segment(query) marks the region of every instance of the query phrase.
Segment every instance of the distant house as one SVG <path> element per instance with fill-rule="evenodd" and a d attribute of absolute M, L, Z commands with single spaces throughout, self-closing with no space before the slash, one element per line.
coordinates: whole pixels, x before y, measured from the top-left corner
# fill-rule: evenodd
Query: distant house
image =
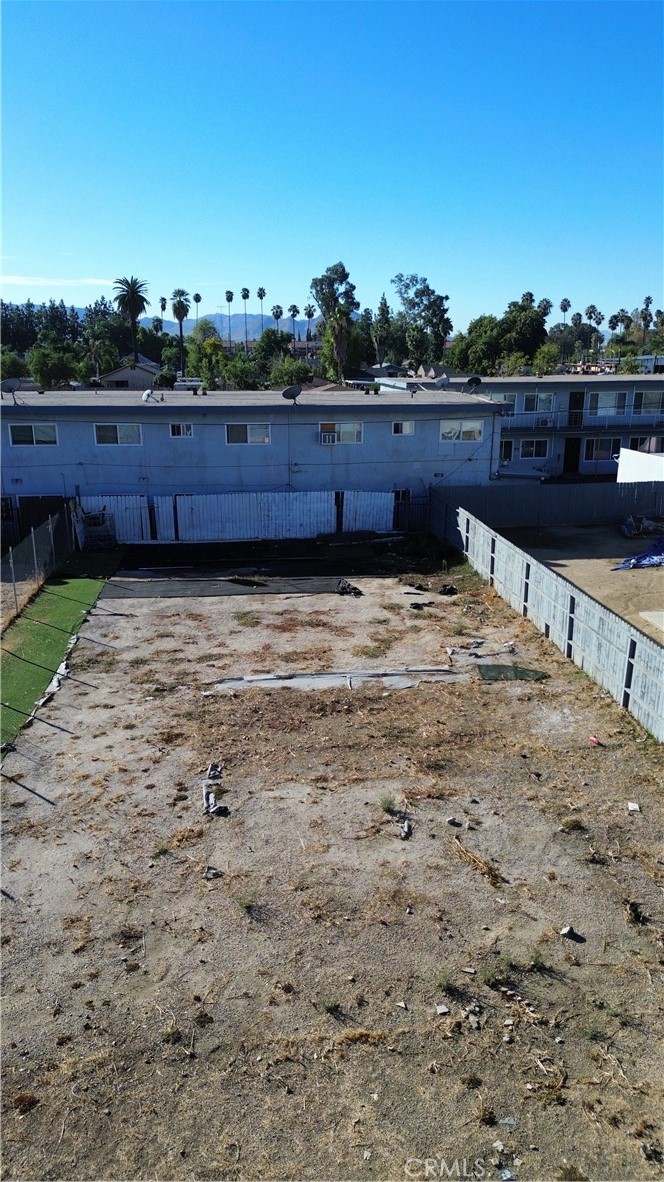
<path fill-rule="evenodd" d="M 125 360 L 120 367 L 100 376 L 100 383 L 103 388 L 112 389 L 144 389 L 153 387 L 156 376 L 160 371 L 160 365 L 139 354 L 139 361 L 136 366 L 132 361 Z"/>

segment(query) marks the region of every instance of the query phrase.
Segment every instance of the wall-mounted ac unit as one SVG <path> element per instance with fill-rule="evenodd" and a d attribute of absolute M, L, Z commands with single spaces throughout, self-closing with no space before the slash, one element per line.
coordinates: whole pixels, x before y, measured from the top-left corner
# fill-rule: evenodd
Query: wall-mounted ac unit
<path fill-rule="evenodd" d="M 553 423 L 552 419 L 547 417 L 538 419 L 538 428 L 543 428 L 552 427 Z"/>
<path fill-rule="evenodd" d="M 335 432 L 320 432 L 320 443 L 323 445 L 332 445 L 337 443 L 337 436 Z"/>

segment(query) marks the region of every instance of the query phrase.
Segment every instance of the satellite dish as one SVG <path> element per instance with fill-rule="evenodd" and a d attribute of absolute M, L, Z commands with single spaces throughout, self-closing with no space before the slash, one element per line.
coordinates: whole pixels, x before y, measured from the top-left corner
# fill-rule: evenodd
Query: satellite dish
<path fill-rule="evenodd" d="M 5 393 L 14 394 L 21 386 L 21 379 L 17 377 L 2 379 L 1 388 L 2 392 Z"/>
<path fill-rule="evenodd" d="M 444 373 L 434 380 L 434 388 L 439 389 L 446 388 L 449 384 L 449 379 L 448 374 Z"/>
<path fill-rule="evenodd" d="M 481 383 L 481 378 L 478 376 L 473 376 L 467 380 L 467 385 L 469 389 L 474 389 L 478 387 Z"/>
<path fill-rule="evenodd" d="M 302 390 L 301 385 L 292 385 L 282 390 L 282 397 L 295 403 Z"/>

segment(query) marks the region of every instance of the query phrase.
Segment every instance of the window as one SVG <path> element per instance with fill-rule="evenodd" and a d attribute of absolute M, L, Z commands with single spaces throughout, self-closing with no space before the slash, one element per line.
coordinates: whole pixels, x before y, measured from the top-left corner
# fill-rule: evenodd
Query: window
<path fill-rule="evenodd" d="M 588 414 L 591 416 L 622 416 L 625 412 L 626 400 L 626 396 L 625 392 L 619 392 L 609 391 L 607 392 L 590 392 L 589 399 Z"/>
<path fill-rule="evenodd" d="M 57 445 L 57 436 L 55 424 L 37 423 L 33 424 L 10 424 L 10 438 L 12 446 L 27 445 Z"/>
<path fill-rule="evenodd" d="M 249 424 L 227 424 L 226 429 L 226 438 L 228 444 L 270 444 L 270 424 L 261 424 L 251 423 Z"/>
<path fill-rule="evenodd" d="M 392 425 L 392 431 L 393 435 L 414 435 L 414 421 L 395 421 Z"/>
<path fill-rule="evenodd" d="M 193 435 L 193 425 L 189 423 L 170 423 L 170 434 L 171 438 L 191 438 Z"/>
<path fill-rule="evenodd" d="M 138 445 L 142 444 L 141 426 L 137 424 L 95 424 L 95 439 L 97 445 Z"/>
<path fill-rule="evenodd" d="M 585 461 L 596 461 L 609 460 L 615 455 L 619 453 L 621 445 L 621 438 L 615 438 L 611 439 L 605 438 L 588 438 L 585 442 Z"/>
<path fill-rule="evenodd" d="M 483 437 L 484 420 L 480 419 L 469 419 L 467 420 L 442 420 L 440 426 L 440 441 L 480 442 Z"/>
<path fill-rule="evenodd" d="M 358 444 L 362 443 L 363 428 L 360 422 L 335 423 L 330 422 L 320 423 L 320 442 L 324 444 L 345 443 Z"/>
<path fill-rule="evenodd" d="M 634 437 L 630 438 L 629 449 L 647 453 L 656 454 L 664 452 L 664 436 L 646 436 L 644 437 Z"/>
<path fill-rule="evenodd" d="M 500 460 L 501 464 L 507 464 L 511 462 L 513 457 L 513 441 L 510 439 L 502 439 L 500 443 Z"/>
<path fill-rule="evenodd" d="M 526 440 L 522 440 L 520 446 L 520 454 L 522 459 L 539 458 L 546 458 L 548 453 L 548 441 L 545 439 L 530 439 Z"/>
<path fill-rule="evenodd" d="M 634 415 L 660 414 L 664 409 L 664 393 L 656 392 L 635 392 L 634 397 Z"/>
<path fill-rule="evenodd" d="M 529 412 L 546 412 L 551 411 L 553 403 L 553 393 L 540 393 L 538 394 L 526 394 L 524 398 L 524 411 Z"/>
<path fill-rule="evenodd" d="M 516 393 L 496 392 L 492 392 L 490 395 L 492 401 L 499 403 L 504 406 L 504 413 L 506 417 L 514 414 L 516 398 Z"/>

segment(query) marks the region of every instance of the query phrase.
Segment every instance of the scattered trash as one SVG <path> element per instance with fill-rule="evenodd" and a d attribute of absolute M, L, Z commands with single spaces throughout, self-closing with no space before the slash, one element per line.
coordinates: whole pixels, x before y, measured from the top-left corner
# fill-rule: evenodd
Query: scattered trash
<path fill-rule="evenodd" d="M 409 605 L 411 610 L 415 610 L 420 611 L 432 606 L 434 606 L 434 601 L 427 601 L 421 602 L 413 603 Z"/>
<path fill-rule="evenodd" d="M 640 805 L 636 802 L 628 802 L 627 809 L 628 807 L 628 813 L 633 814 L 637 814 L 641 812 Z"/>
<path fill-rule="evenodd" d="M 363 1158 L 366 1162 L 367 1161 L 371 1158 L 371 1152 L 368 1148 L 364 1150 Z"/>
<path fill-rule="evenodd" d="M 563 937 L 578 943 L 585 943 L 587 940 L 573 929 L 572 925 L 566 924 L 561 929 L 559 934 Z"/>
<path fill-rule="evenodd" d="M 351 584 L 345 579 L 345 578 L 340 578 L 337 583 L 336 592 L 341 595 L 349 595 L 355 597 L 361 597 L 363 593 L 359 588 Z"/>
<path fill-rule="evenodd" d="M 411 822 L 406 818 L 400 825 L 400 837 L 402 841 L 408 840 L 413 832 L 413 827 Z"/>
<path fill-rule="evenodd" d="M 513 1043 L 514 1039 L 512 1035 L 508 1033 L 506 1033 L 503 1037 L 502 1042 L 508 1044 Z"/>
<path fill-rule="evenodd" d="M 516 1119 L 512 1116 L 507 1116 L 499 1120 L 499 1124 L 510 1127 L 516 1127 Z"/>
<path fill-rule="evenodd" d="M 439 592 L 440 595 L 449 596 L 454 596 L 458 594 L 458 588 L 453 584 L 444 584 L 441 588 Z"/>
<path fill-rule="evenodd" d="M 206 774 L 206 779 L 214 781 L 220 780 L 222 774 L 220 765 L 215 762 L 211 762 L 208 767 Z"/>
<path fill-rule="evenodd" d="M 482 679 L 490 681 L 507 680 L 525 680 L 538 682 L 549 679 L 549 673 L 515 665 L 484 665 L 477 668 Z"/>
<path fill-rule="evenodd" d="M 409 906 L 409 907 L 406 908 L 406 914 L 411 915 L 415 914 L 413 908 Z"/>
<path fill-rule="evenodd" d="M 604 745 L 597 737 L 593 735 L 589 735 L 589 739 L 590 743 L 594 746 L 604 747 Z"/>
<path fill-rule="evenodd" d="M 475 639 L 470 642 L 468 647 L 471 649 L 476 649 L 483 646 L 485 642 L 483 639 Z"/>
<path fill-rule="evenodd" d="M 223 876 L 223 872 L 220 870 L 210 865 L 206 865 L 204 872 L 204 878 L 210 880 L 219 878 Z"/>
<path fill-rule="evenodd" d="M 447 824 L 453 827 L 462 827 L 462 822 L 457 819 L 453 816 L 447 818 Z"/>
<path fill-rule="evenodd" d="M 505 1147 L 503 1142 L 501 1140 L 497 1140 L 493 1143 L 492 1148 L 496 1149 L 499 1153 L 503 1152 Z"/>
<path fill-rule="evenodd" d="M 436 1011 L 439 1016 L 443 1016 L 449 1014 L 450 1012 L 449 1008 L 443 1004 L 436 1004 Z"/>
<path fill-rule="evenodd" d="M 640 925 L 645 925 L 649 922 L 649 918 L 643 911 L 638 903 L 624 898 L 623 903 L 625 911 L 625 916 L 628 923 Z"/>
<path fill-rule="evenodd" d="M 409 1009 L 408 1008 L 407 1004 L 403 1001 L 395 1003 L 397 1007 L 407 1011 Z"/>
<path fill-rule="evenodd" d="M 480 1028 L 480 1022 L 478 1016 L 474 1013 L 470 1013 L 468 1016 L 468 1021 L 472 1028 L 476 1030 Z"/>
<path fill-rule="evenodd" d="M 611 568 L 614 571 L 650 567 L 664 566 L 664 534 L 656 539 L 654 543 L 645 551 L 632 558 L 626 558 L 619 564 Z M 626 536 L 634 536 L 632 533 Z"/>
<path fill-rule="evenodd" d="M 646 1161 L 650 1161 L 660 1163 L 662 1162 L 662 1152 L 658 1147 L 648 1143 L 642 1143 L 640 1147 L 642 1155 Z"/>
<path fill-rule="evenodd" d="M 225 806 L 218 802 L 215 792 L 206 786 L 203 786 L 203 792 L 204 806 L 202 810 L 210 815 L 225 815 L 228 811 Z M 227 791 L 225 788 L 221 791 Z"/>
<path fill-rule="evenodd" d="M 476 975 L 476 969 L 471 967 L 463 967 L 460 971 L 468 975 Z"/>
<path fill-rule="evenodd" d="M 517 1176 L 508 1168 L 503 1168 L 505 1169 L 500 1170 L 500 1178 L 504 1180 L 504 1182 L 515 1182 Z"/>

